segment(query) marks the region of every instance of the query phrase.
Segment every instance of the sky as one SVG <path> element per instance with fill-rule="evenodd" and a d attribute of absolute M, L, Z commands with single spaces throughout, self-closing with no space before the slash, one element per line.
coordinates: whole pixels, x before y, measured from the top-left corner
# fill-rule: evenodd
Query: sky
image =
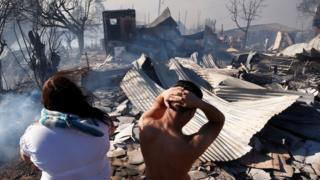
<path fill-rule="evenodd" d="M 202 22 L 207 18 L 216 19 L 217 21 L 217 27 L 220 27 L 223 23 L 225 29 L 230 29 L 235 28 L 234 24 L 231 20 L 226 8 L 226 4 L 229 0 L 162 0 L 161 9 L 163 10 L 167 7 L 169 7 L 172 15 L 177 21 L 180 13 L 180 16 L 183 21 L 187 10 L 187 26 L 192 27 L 196 25 L 198 21 L 199 17 Z M 261 11 L 261 16 L 253 24 L 279 23 L 291 27 L 300 29 L 309 26 L 310 20 L 305 17 L 303 17 L 297 12 L 296 7 L 303 0 L 265 0 L 265 7 Z M 159 0 L 109 0 L 105 2 L 106 9 L 126 9 L 134 7 L 136 10 L 137 16 L 137 20 L 144 22 L 144 21 L 148 22 L 148 19 L 153 20 L 157 17 Z"/>

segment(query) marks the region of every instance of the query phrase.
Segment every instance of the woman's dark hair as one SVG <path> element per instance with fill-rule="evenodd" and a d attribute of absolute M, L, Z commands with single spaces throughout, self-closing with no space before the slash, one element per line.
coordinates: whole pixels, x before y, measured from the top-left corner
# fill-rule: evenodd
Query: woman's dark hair
<path fill-rule="evenodd" d="M 45 108 L 49 110 L 72 114 L 76 115 L 82 118 L 90 118 L 98 120 L 108 125 L 112 125 L 112 121 L 110 117 L 106 113 L 101 110 L 90 105 L 87 98 L 76 84 L 68 78 L 67 79 L 68 73 L 67 71 L 64 72 L 59 72 L 54 75 L 47 80 L 44 84 L 42 91 L 42 102 Z"/>

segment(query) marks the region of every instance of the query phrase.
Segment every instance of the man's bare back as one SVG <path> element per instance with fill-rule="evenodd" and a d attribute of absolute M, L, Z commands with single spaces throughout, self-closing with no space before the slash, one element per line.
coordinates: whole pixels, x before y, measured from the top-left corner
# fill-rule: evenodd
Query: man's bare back
<path fill-rule="evenodd" d="M 185 88 L 181 87 L 175 87 L 167 90 L 157 97 L 156 101 L 151 109 L 144 113 L 139 123 L 140 129 L 140 139 L 141 147 L 147 169 L 147 178 L 153 180 L 182 180 L 189 179 L 188 172 L 195 160 L 202 154 L 218 135 L 223 126 L 224 120 L 223 114 L 214 107 L 206 103 Z M 190 135 L 184 135 L 182 132 L 182 127 L 189 122 L 194 115 L 197 108 L 201 109 L 206 115 L 209 121 L 197 133 Z"/>

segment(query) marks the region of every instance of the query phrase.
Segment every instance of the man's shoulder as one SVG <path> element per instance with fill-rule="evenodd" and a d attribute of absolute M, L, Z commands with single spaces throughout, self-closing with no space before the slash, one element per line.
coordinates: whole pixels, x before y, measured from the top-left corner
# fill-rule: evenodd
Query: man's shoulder
<path fill-rule="evenodd" d="M 149 137 L 153 137 L 157 135 L 159 133 L 157 133 L 159 129 L 158 125 L 157 127 L 157 122 L 154 121 L 160 121 L 152 118 L 141 118 L 139 121 L 140 135 Z"/>
<path fill-rule="evenodd" d="M 139 124 L 140 129 L 144 129 L 146 127 L 150 127 L 155 126 L 155 122 L 158 121 L 158 120 L 152 117 L 147 116 L 149 117 L 142 116 L 139 120 L 138 126 Z"/>

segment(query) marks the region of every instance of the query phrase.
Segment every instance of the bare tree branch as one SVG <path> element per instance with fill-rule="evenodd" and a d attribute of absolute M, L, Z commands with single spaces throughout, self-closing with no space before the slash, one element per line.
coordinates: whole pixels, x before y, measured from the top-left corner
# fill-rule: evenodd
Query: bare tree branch
<path fill-rule="evenodd" d="M 90 27 L 92 22 L 90 14 L 91 7 L 93 0 L 37 0 L 33 0 L 35 4 L 33 9 L 27 6 L 23 8 L 30 20 L 38 19 L 41 26 L 46 27 L 57 27 L 67 29 L 77 36 L 78 40 L 80 53 L 82 53 L 84 46 L 84 32 L 86 28 Z"/>
<path fill-rule="evenodd" d="M 236 25 L 244 34 L 243 47 L 247 47 L 246 46 L 248 34 L 249 29 L 253 21 L 259 16 L 258 13 L 261 8 L 265 6 L 263 4 L 265 0 L 229 0 L 229 2 L 226 6 L 231 16 L 231 19 Z M 242 22 L 246 25 L 240 25 L 243 23 L 240 22 Z"/>
<path fill-rule="evenodd" d="M 297 7 L 298 11 L 299 11 L 307 15 L 311 15 L 312 16 L 316 14 L 317 5 L 318 7 L 320 4 L 320 0 L 302 0 L 302 2 L 300 2 L 300 3 Z"/>

